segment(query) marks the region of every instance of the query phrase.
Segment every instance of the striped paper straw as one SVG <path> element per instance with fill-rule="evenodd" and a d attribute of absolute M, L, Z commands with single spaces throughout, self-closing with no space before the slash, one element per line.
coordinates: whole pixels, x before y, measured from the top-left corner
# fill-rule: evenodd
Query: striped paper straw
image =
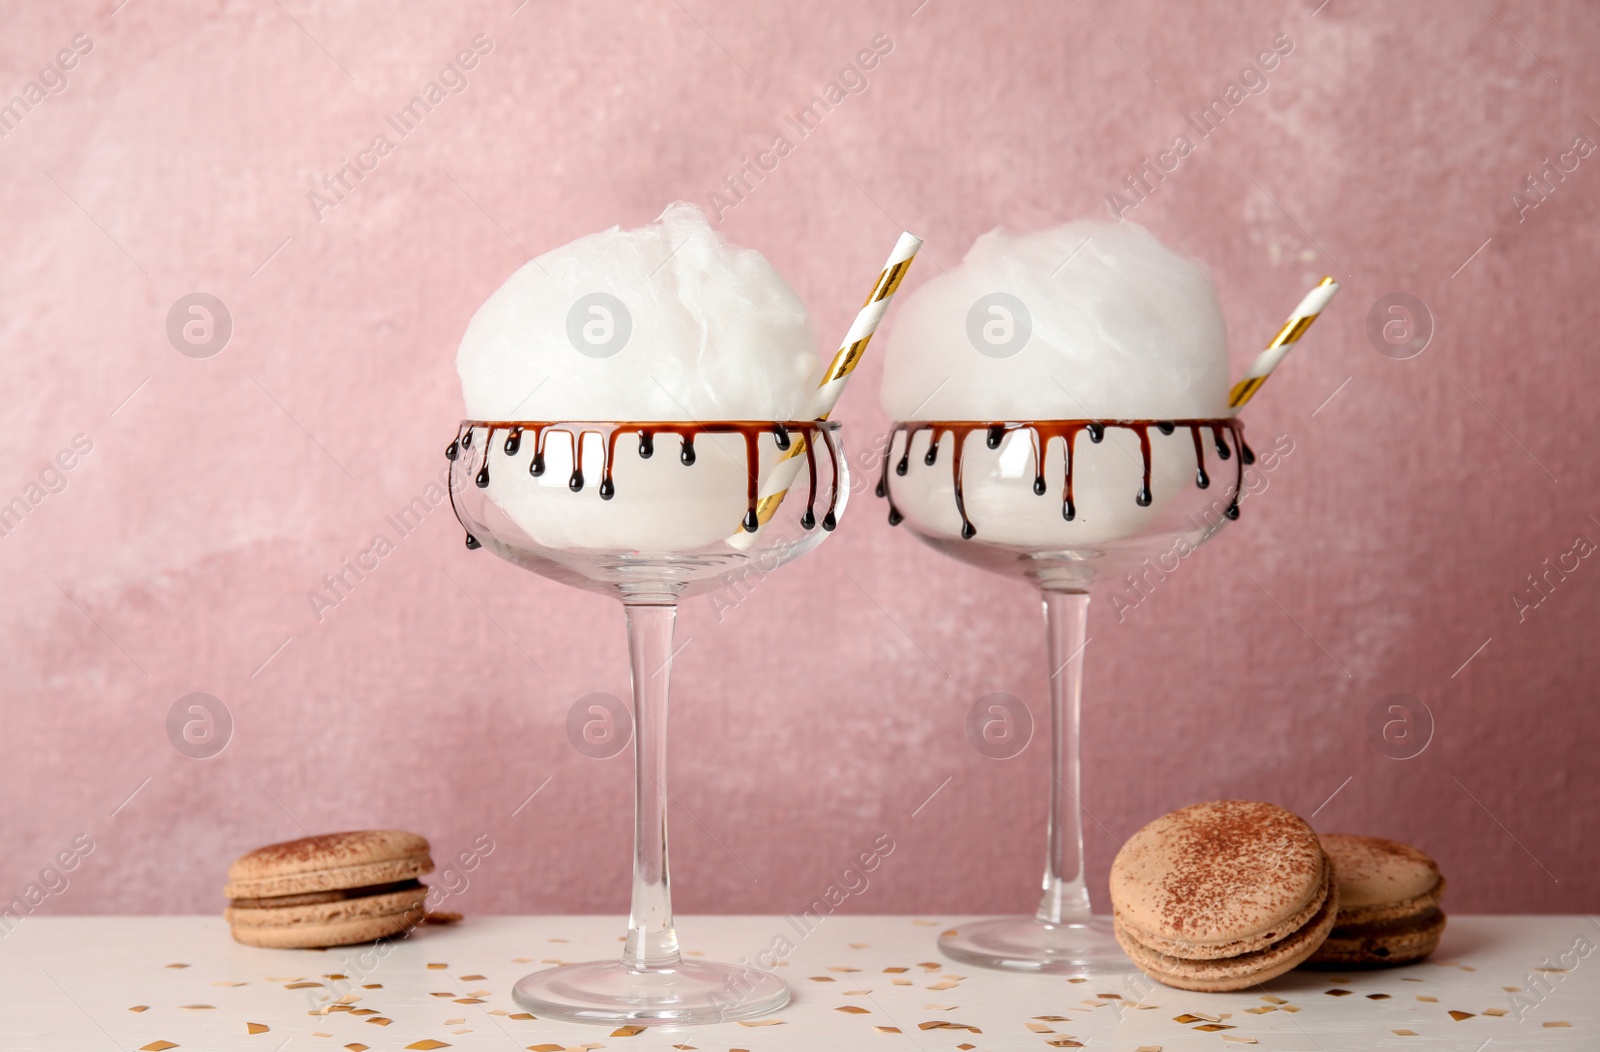
<path fill-rule="evenodd" d="M 814 393 L 807 419 L 826 420 L 835 406 L 849 378 L 864 355 L 865 350 L 923 242 L 909 232 L 903 232 Z M 757 522 L 763 526 L 772 518 L 798 473 L 806 449 L 807 435 L 794 436 L 789 448 L 773 468 L 759 491 Z M 735 549 L 746 550 L 753 545 L 758 532 L 746 531 L 742 528 L 726 540 Z"/>
<path fill-rule="evenodd" d="M 1302 300 L 1276 335 L 1253 363 L 1246 374 L 1230 391 L 1229 407 L 1236 413 L 1251 399 L 1284 358 L 1295 343 L 1299 341 L 1338 291 L 1340 287 L 1331 277 L 1326 276 Z"/>

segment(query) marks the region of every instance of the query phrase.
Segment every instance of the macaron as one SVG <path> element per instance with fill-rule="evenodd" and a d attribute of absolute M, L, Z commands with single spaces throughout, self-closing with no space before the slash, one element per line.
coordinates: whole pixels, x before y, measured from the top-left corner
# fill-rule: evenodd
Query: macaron
<path fill-rule="evenodd" d="M 1109 879 L 1116 938 L 1135 965 L 1156 981 L 1181 989 L 1212 992 L 1244 989 L 1287 972 L 1310 957 L 1332 930 L 1339 902 L 1331 866 L 1315 832 L 1302 818 L 1278 806 L 1255 801 L 1229 800 L 1190 805 L 1154 820 L 1130 837 L 1115 857 Z"/>
<path fill-rule="evenodd" d="M 1446 917 L 1439 907 L 1447 883 L 1432 858 L 1412 846 L 1383 838 L 1328 833 L 1320 838 L 1333 864 L 1339 895 L 1339 908 L 1332 933 L 1307 963 L 1311 967 L 1340 968 L 1393 966 L 1422 960 L 1435 950 L 1446 925 Z"/>
<path fill-rule="evenodd" d="M 286 948 L 316 948 L 360 943 L 408 931 L 424 921 L 427 888 L 416 879 L 434 869 L 427 840 L 417 834 L 393 830 L 332 833 L 264 846 L 246 854 L 230 865 L 224 893 L 230 901 L 224 913 L 238 942 L 256 946 Z"/>

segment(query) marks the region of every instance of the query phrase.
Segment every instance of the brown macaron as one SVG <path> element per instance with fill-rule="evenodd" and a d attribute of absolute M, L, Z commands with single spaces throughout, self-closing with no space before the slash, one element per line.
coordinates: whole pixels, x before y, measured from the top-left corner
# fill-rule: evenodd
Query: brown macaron
<path fill-rule="evenodd" d="M 1386 839 L 1345 834 L 1326 834 L 1320 838 L 1333 864 L 1339 891 L 1339 908 L 1333 932 L 1307 963 L 1307 967 L 1340 968 L 1393 966 L 1422 960 L 1435 950 L 1446 925 L 1446 917 L 1439 907 L 1446 883 L 1433 859 L 1414 847 Z"/>
<path fill-rule="evenodd" d="M 249 945 L 284 948 L 315 948 L 359 943 L 408 931 L 424 921 L 427 890 L 416 878 L 433 870 L 427 839 L 412 833 L 391 830 L 334 833 L 270 845 L 244 855 L 230 866 L 224 894 L 231 900 L 225 914 L 236 940 Z"/>
<path fill-rule="evenodd" d="M 1338 908 L 1338 893 L 1327 857 L 1312 827 L 1293 813 L 1268 803 L 1233 800 L 1193 804 L 1158 818 L 1134 834 L 1116 855 L 1109 878 L 1116 938 L 1138 968 L 1162 984 L 1194 991 L 1241 990 L 1285 973 L 1309 958 L 1331 931 Z"/>

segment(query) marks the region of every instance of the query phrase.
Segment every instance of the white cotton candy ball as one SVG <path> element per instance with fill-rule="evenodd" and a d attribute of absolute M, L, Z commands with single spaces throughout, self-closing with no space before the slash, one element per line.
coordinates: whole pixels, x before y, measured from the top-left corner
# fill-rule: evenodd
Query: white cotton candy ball
<path fill-rule="evenodd" d="M 630 232 L 612 228 L 547 252 L 519 269 L 473 316 L 456 357 L 468 418 L 505 421 L 595 421 L 790 420 L 805 417 L 820 367 L 809 313 L 794 291 L 760 253 L 725 242 L 692 204 L 669 205 L 656 223 Z M 537 542 L 548 547 L 673 552 L 710 544 L 737 531 L 746 507 L 745 449 L 737 436 L 698 436 L 696 463 L 679 464 L 677 439 L 661 435 L 656 456 L 641 461 L 636 437 L 618 441 L 614 499 L 598 496 L 601 459 L 598 441 L 586 445 L 584 490 L 568 490 L 573 444 L 565 434 L 552 434 L 544 476 L 530 476 L 531 442 L 510 459 L 500 453 L 501 430 L 492 451 L 488 496 Z"/>
<path fill-rule="evenodd" d="M 805 411 L 809 387 L 820 367 L 807 307 L 760 252 L 731 245 L 709 226 L 698 207 L 680 202 L 667 207 L 656 223 L 630 232 L 615 228 L 584 237 L 539 256 L 515 272 L 473 315 L 456 359 L 468 416 L 479 419 L 556 420 L 638 420 L 791 419 Z"/>
<path fill-rule="evenodd" d="M 1226 411 L 1228 368 L 1225 325 L 1213 285 L 1200 266 L 1165 247 L 1151 233 L 1131 222 L 1077 221 L 1033 234 L 1014 235 L 999 228 L 980 237 L 959 265 L 933 278 L 898 305 L 886 338 L 882 404 L 893 420 L 920 419 L 1172 418 L 1222 416 Z"/>

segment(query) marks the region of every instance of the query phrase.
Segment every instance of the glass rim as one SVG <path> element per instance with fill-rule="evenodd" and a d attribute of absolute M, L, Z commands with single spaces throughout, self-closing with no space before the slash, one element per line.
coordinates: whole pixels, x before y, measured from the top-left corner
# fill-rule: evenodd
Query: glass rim
<path fill-rule="evenodd" d="M 770 429 L 779 425 L 792 430 L 824 428 L 835 432 L 842 427 L 842 422 L 828 419 L 797 420 L 791 419 L 763 419 L 599 420 L 565 419 L 559 420 L 498 420 L 462 418 L 458 423 L 461 428 L 489 427 L 496 429 L 516 428 L 525 430 L 569 427 L 634 429 L 720 428 L 730 430 L 758 427 Z"/>
<path fill-rule="evenodd" d="M 1244 423 L 1236 416 L 1198 418 L 1119 418 L 1103 417 L 1002 419 L 998 420 L 956 419 L 933 419 L 895 420 L 891 425 L 895 430 L 910 427 L 925 428 L 930 427 L 1017 428 L 1042 426 L 1091 425 L 1109 425 L 1129 427 L 1158 427 L 1162 425 L 1177 427 L 1222 427 L 1236 424 L 1242 427 Z"/>

